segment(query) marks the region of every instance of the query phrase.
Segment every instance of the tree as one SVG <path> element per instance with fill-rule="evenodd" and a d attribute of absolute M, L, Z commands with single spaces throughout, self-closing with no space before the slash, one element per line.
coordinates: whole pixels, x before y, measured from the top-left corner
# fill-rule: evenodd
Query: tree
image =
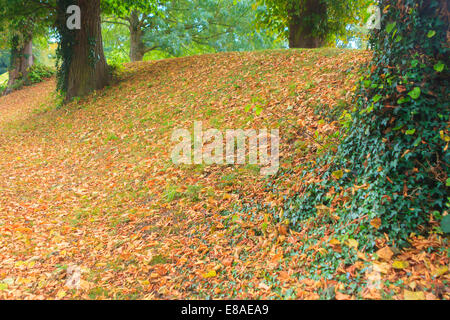
<path fill-rule="evenodd" d="M 161 6 L 162 2 L 150 1 L 134 0 L 123 3 L 123 1 L 113 0 L 106 0 L 102 2 L 102 7 L 105 14 L 113 15 L 113 19 L 106 19 L 105 22 L 107 23 L 123 25 L 128 28 L 130 35 L 130 49 L 129 54 L 131 62 L 142 61 L 145 54 L 155 48 L 147 47 L 143 40 L 143 36 L 146 29 L 151 27 L 151 21 L 158 12 L 158 5 Z"/>
<path fill-rule="evenodd" d="M 345 34 L 348 25 L 358 20 L 358 13 L 361 13 L 361 9 L 366 8 L 371 1 L 361 0 L 261 0 L 259 3 L 265 6 L 266 10 L 260 11 L 258 17 L 261 25 L 270 27 L 282 34 L 288 39 L 290 48 L 315 48 L 323 46 L 336 36 Z"/>

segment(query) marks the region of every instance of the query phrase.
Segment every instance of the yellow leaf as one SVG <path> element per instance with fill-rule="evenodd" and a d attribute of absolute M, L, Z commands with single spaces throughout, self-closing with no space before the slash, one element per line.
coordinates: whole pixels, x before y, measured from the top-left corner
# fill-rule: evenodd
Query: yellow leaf
<path fill-rule="evenodd" d="M 407 300 L 425 300 L 425 296 L 424 292 L 416 292 L 405 290 L 404 293 L 404 299 Z"/>
<path fill-rule="evenodd" d="M 83 290 L 88 290 L 91 286 L 89 282 L 84 280 L 80 280 L 80 288 Z"/>
<path fill-rule="evenodd" d="M 444 266 L 435 271 L 433 275 L 436 277 L 442 276 L 443 275 L 447 273 L 449 269 L 448 268 L 447 266 Z"/>
<path fill-rule="evenodd" d="M 333 172 L 332 173 L 333 177 L 338 180 L 340 180 L 343 176 L 343 170 L 338 170 Z"/>
<path fill-rule="evenodd" d="M 216 270 L 211 270 L 208 272 L 203 274 L 203 277 L 206 279 L 212 278 L 217 276 Z"/>
<path fill-rule="evenodd" d="M 66 296 L 66 292 L 64 290 L 60 290 L 59 292 L 58 290 L 57 297 L 57 298 L 61 299 L 65 297 Z"/>
<path fill-rule="evenodd" d="M 339 240 L 334 238 L 334 240 L 333 238 L 330 242 L 331 245 L 340 245 L 340 241 Z"/>
<path fill-rule="evenodd" d="M 393 262 L 392 267 L 395 269 L 401 270 L 409 267 L 409 263 L 406 261 L 401 261 L 397 260 Z"/>
<path fill-rule="evenodd" d="M 441 129 L 440 134 L 441 139 L 445 141 L 446 142 L 450 142 L 450 137 L 446 135 L 445 136 L 443 129 L 442 131 Z"/>

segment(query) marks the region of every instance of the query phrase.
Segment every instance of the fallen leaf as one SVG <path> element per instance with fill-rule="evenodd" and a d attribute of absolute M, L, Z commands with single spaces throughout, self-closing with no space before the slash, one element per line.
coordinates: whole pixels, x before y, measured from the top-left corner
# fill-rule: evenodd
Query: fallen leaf
<path fill-rule="evenodd" d="M 442 266 L 442 267 L 437 269 L 433 274 L 433 276 L 438 277 L 443 275 L 447 273 L 449 269 L 447 266 Z"/>
<path fill-rule="evenodd" d="M 425 300 L 425 296 L 424 292 L 415 292 L 407 290 L 404 290 L 404 299 L 407 300 Z"/>
<path fill-rule="evenodd" d="M 217 276 L 217 274 L 216 270 L 212 270 L 208 271 L 209 272 L 203 274 L 203 277 L 206 279 L 213 278 Z"/>
<path fill-rule="evenodd" d="M 374 261 L 373 266 L 374 271 L 379 272 L 385 274 L 386 274 L 391 270 L 391 266 L 387 263 L 383 262 L 375 262 Z"/>
<path fill-rule="evenodd" d="M 394 269 L 401 270 L 409 267 L 409 263 L 407 261 L 403 261 L 397 260 L 393 262 L 392 266 Z"/>
<path fill-rule="evenodd" d="M 381 219 L 379 218 L 373 218 L 375 219 L 371 220 L 370 225 L 372 225 L 375 229 L 379 229 L 381 225 Z"/>

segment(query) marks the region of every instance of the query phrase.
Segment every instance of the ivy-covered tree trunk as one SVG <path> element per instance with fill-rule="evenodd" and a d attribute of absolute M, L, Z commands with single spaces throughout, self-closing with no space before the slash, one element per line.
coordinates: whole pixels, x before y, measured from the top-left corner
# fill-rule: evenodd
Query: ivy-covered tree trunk
<path fill-rule="evenodd" d="M 84 96 L 95 90 L 103 89 L 109 82 L 109 72 L 104 53 L 101 30 L 100 7 L 100 0 L 78 0 L 74 1 L 58 0 L 58 6 L 59 14 L 58 27 L 61 37 L 60 45 L 58 52 L 62 60 L 58 73 L 59 83 L 59 87 L 65 94 L 67 100 L 80 96 Z M 68 17 L 66 13 L 67 7 L 72 4 L 78 5 L 81 10 L 81 30 L 68 30 L 66 24 Z"/>
<path fill-rule="evenodd" d="M 289 24 L 289 48 L 317 48 L 323 46 L 325 42 L 324 36 L 316 31 L 320 28 L 319 24 L 327 20 L 327 16 L 326 12 L 327 8 L 325 2 L 314 0 L 306 0 L 301 9 L 301 13 L 299 15 L 297 8 L 292 8 L 288 13 L 290 21 Z"/>
<path fill-rule="evenodd" d="M 139 18 L 139 12 L 134 10 L 131 14 L 129 18 L 130 40 L 130 61 L 135 62 L 142 61 L 145 54 L 147 50 L 145 45 L 143 41 L 143 32 L 140 19 Z"/>
<path fill-rule="evenodd" d="M 32 42 L 32 35 L 27 35 L 20 41 L 18 36 L 14 36 L 11 42 L 11 65 L 9 71 L 9 79 L 7 87 L 5 94 L 10 93 L 13 89 L 16 83 L 21 79 L 26 80 L 29 69 L 33 64 L 34 62 Z"/>

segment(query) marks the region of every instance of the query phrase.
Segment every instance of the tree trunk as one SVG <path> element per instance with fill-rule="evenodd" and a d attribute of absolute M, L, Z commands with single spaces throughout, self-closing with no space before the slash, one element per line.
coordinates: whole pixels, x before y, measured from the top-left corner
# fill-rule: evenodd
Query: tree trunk
<path fill-rule="evenodd" d="M 300 14 L 294 9 L 288 13 L 290 18 L 289 29 L 289 48 L 317 48 L 322 46 L 326 43 L 324 37 L 314 32 L 316 25 L 326 19 L 327 14 L 326 10 L 327 10 L 325 3 L 315 0 L 307 0 L 301 9 L 301 13 Z"/>
<path fill-rule="evenodd" d="M 75 97 L 87 95 L 93 91 L 101 89 L 109 83 L 109 72 L 104 53 L 101 30 L 100 7 L 100 0 L 78 0 L 74 2 L 81 8 L 81 29 L 70 32 L 63 30 L 62 42 L 66 42 L 60 47 L 68 49 L 69 52 L 63 53 L 64 80 L 66 100 L 69 100 Z M 60 11 L 65 13 L 66 8 L 63 1 L 59 1 Z M 64 13 L 65 20 L 59 22 L 61 28 L 67 28 L 65 24 L 67 17 Z"/>
<path fill-rule="evenodd" d="M 130 61 L 135 62 L 142 61 L 144 56 L 146 52 L 146 48 L 142 38 L 143 36 L 143 32 L 139 18 L 139 12 L 134 10 L 131 14 L 129 19 L 130 25 L 129 30 L 130 28 Z"/>
<path fill-rule="evenodd" d="M 26 39 L 23 43 L 19 43 L 18 39 L 16 38 L 12 40 L 11 59 L 11 66 L 9 72 L 9 79 L 8 83 L 7 88 L 4 94 L 8 94 L 12 91 L 14 86 L 18 80 L 22 79 L 26 80 L 29 70 L 29 68 L 33 65 L 34 61 L 32 46 L 32 37 L 31 35 L 24 38 Z"/>

